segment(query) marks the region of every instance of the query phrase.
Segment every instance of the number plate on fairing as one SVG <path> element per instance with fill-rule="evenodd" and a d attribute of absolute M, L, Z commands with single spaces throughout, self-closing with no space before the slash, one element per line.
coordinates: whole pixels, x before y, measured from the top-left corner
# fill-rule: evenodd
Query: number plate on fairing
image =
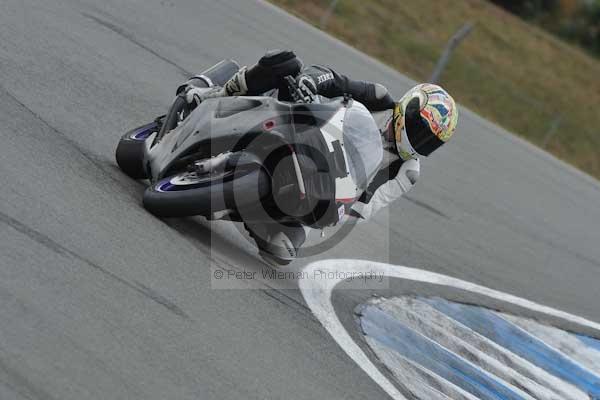
<path fill-rule="evenodd" d="M 339 142 L 345 159 L 348 160 L 347 154 L 344 148 L 344 139 L 343 134 L 344 118 L 347 108 L 343 107 L 338 110 L 327 122 L 321 129 L 321 133 L 327 144 L 329 151 L 333 153 L 335 151 L 333 143 L 335 142 Z M 335 179 L 336 194 L 335 195 L 336 199 L 346 201 L 356 198 L 359 189 L 353 180 L 350 174 L 350 171 L 346 170 L 346 175 L 345 177 L 339 177 Z M 346 162 L 346 169 L 347 167 L 348 162 Z"/>

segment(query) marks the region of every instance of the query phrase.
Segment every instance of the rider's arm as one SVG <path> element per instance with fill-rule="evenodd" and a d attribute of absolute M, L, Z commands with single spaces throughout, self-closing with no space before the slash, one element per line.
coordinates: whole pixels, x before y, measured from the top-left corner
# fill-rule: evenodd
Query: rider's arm
<path fill-rule="evenodd" d="M 311 76 L 317 85 L 318 94 L 322 95 L 329 98 L 342 96 L 348 94 L 358 101 L 365 105 L 371 111 L 380 111 L 394 108 L 394 102 L 387 90 L 383 85 L 364 81 L 353 80 L 344 75 L 338 73 L 327 67 L 314 65 L 307 68 L 302 72 Z"/>
<path fill-rule="evenodd" d="M 419 176 L 420 170 L 420 165 L 419 160 L 413 159 L 406 161 L 398 159 L 390 164 L 387 168 L 380 170 L 373 180 L 364 194 L 353 206 L 350 215 L 361 220 L 366 220 L 373 216 L 380 210 L 399 198 L 412 189 Z"/>

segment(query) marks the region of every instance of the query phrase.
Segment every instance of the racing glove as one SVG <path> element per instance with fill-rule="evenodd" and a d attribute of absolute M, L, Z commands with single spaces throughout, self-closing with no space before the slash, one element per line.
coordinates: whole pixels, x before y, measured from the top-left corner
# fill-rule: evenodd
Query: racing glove
<path fill-rule="evenodd" d="M 374 215 L 380 210 L 410 191 L 418 179 L 420 172 L 420 163 L 418 159 L 411 159 L 406 161 L 401 165 L 397 175 L 380 186 L 376 189 L 373 195 L 366 204 L 359 201 L 353 204 L 350 215 L 361 220 L 367 220 Z"/>

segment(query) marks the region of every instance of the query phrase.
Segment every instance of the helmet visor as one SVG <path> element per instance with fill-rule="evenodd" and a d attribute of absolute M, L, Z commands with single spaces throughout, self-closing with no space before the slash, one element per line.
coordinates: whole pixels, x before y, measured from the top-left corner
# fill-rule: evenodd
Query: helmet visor
<path fill-rule="evenodd" d="M 431 153 L 444 144 L 444 142 L 435 135 L 431 130 L 429 126 L 420 114 L 420 103 L 419 98 L 414 98 L 406 105 L 405 124 L 405 128 L 409 141 L 411 145 L 417 153 L 423 156 L 429 156 Z"/>

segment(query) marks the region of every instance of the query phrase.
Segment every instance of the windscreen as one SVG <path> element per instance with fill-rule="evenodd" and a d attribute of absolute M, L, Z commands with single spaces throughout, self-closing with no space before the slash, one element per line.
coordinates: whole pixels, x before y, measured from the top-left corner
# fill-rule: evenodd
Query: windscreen
<path fill-rule="evenodd" d="M 372 116 L 365 106 L 354 100 L 345 115 L 343 136 L 344 140 L 344 148 L 347 154 L 350 173 L 357 186 L 362 189 L 366 189 L 370 181 L 378 171 L 383 159 L 383 149 L 380 132 Z"/>

